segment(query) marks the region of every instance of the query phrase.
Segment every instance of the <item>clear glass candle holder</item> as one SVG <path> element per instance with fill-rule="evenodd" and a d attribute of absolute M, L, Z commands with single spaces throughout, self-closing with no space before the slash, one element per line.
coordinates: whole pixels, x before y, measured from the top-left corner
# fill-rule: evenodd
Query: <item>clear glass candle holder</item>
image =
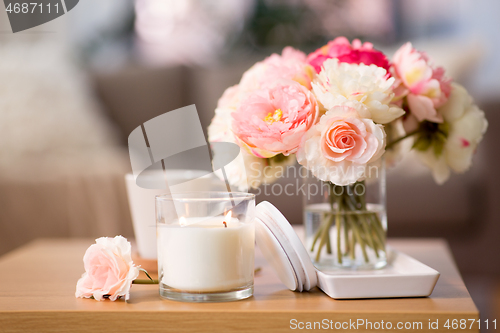
<path fill-rule="evenodd" d="M 249 193 L 227 192 L 188 192 L 156 196 L 157 235 L 159 288 L 161 297 L 178 301 L 205 302 L 233 301 L 247 298 L 253 295 L 255 231 L 254 227 L 255 207 L 255 196 Z"/>

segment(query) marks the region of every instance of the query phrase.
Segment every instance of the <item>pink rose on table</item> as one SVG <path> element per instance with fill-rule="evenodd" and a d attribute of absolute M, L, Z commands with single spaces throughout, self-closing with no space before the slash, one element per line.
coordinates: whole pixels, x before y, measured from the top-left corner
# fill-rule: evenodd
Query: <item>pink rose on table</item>
<path fill-rule="evenodd" d="M 386 56 L 381 52 L 373 48 L 373 44 L 367 42 L 362 43 L 357 39 L 353 40 L 352 45 L 351 45 L 346 37 L 338 37 L 324 46 L 308 55 L 306 62 L 313 66 L 316 72 L 319 73 L 324 61 L 331 58 L 337 58 L 340 62 L 369 65 L 373 64 L 386 70 L 389 77 L 389 62 Z"/>
<path fill-rule="evenodd" d="M 77 284 L 75 296 L 82 298 L 89 298 L 93 296 L 98 301 L 108 298 L 113 301 L 123 296 L 127 301 L 129 298 L 129 293 L 132 282 L 139 276 L 139 268 L 134 265 L 131 256 L 131 245 L 123 236 L 117 236 L 114 238 L 102 237 L 96 240 L 96 244 L 91 245 L 87 250 L 83 258 L 85 270 L 86 271 L 79 280 Z"/>
<path fill-rule="evenodd" d="M 368 177 L 367 170 L 368 164 L 377 161 L 385 151 L 385 134 L 382 125 L 377 125 L 370 119 L 359 117 L 358 108 L 363 106 L 358 102 L 351 102 L 341 106 L 337 106 L 331 109 L 320 119 L 319 123 L 314 126 L 307 132 L 302 141 L 296 156 L 299 163 L 312 172 L 314 176 L 324 181 L 328 181 L 341 186 L 348 185 Z"/>
<path fill-rule="evenodd" d="M 451 91 L 451 80 L 444 76 L 444 69 L 441 67 L 433 67 L 428 57 L 424 52 L 420 52 L 413 48 L 411 43 L 405 43 L 394 55 L 391 71 L 398 80 L 399 84 L 395 89 L 400 98 L 406 96 L 411 114 L 416 117 L 418 121 L 428 120 L 434 122 L 442 122 L 443 118 L 438 113 L 436 109 L 446 103 Z"/>
<path fill-rule="evenodd" d="M 245 148 L 256 157 L 267 158 L 280 154 L 288 155 L 296 152 L 303 135 L 315 122 L 318 116 L 318 105 L 312 93 L 303 86 L 292 80 L 278 80 L 275 86 L 270 88 L 257 90 L 249 94 L 241 103 L 235 112 L 231 114 L 233 118 L 232 127 L 233 132 L 241 146 Z"/>

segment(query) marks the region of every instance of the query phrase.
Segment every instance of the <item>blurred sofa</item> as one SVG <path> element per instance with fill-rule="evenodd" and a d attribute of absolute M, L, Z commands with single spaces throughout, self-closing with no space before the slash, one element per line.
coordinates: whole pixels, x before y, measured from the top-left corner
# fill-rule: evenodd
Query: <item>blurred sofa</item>
<path fill-rule="evenodd" d="M 38 237 L 90 237 L 122 235 L 133 236 L 123 176 L 130 168 L 126 148 L 119 143 L 116 126 L 105 116 L 96 100 L 84 75 L 74 64 L 64 48 L 54 39 L 41 37 L 31 42 L 19 42 L 3 43 L 0 57 L 0 255 Z"/>

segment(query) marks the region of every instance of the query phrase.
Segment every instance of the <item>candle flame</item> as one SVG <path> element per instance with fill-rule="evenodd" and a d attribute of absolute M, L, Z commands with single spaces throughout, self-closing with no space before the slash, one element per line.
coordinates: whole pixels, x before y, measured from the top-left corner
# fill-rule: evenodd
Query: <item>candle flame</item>
<path fill-rule="evenodd" d="M 231 219 L 232 213 L 233 212 L 229 211 L 228 212 L 225 216 L 223 223 L 226 228 L 227 228 L 227 222 L 228 224 Z"/>
<path fill-rule="evenodd" d="M 187 222 L 186 223 L 186 218 L 182 217 L 180 217 L 179 222 L 181 226 L 186 226 Z"/>

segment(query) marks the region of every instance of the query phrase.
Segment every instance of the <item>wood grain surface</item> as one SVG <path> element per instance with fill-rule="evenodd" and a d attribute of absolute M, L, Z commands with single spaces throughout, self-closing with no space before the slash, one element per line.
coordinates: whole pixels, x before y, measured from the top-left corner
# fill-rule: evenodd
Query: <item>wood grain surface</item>
<path fill-rule="evenodd" d="M 42 239 L 31 243 L 0 258 L 0 332 L 165 332 L 292 332 L 293 323 L 321 322 L 340 323 L 361 320 L 391 322 L 394 330 L 398 322 L 421 322 L 423 327 L 403 331 L 428 331 L 429 322 L 438 320 L 439 328 L 433 332 L 451 332 L 444 325 L 446 320 L 479 319 L 479 314 L 454 263 L 447 244 L 440 239 L 409 239 L 389 240 L 393 247 L 412 256 L 440 272 L 441 276 L 432 295 L 426 298 L 408 298 L 349 300 L 335 300 L 328 297 L 319 290 L 301 293 L 288 291 L 257 252 L 256 265 L 263 269 L 255 278 L 255 295 L 247 300 L 225 303 L 207 303 L 201 304 L 177 302 L 160 299 L 157 285 L 133 285 L 129 301 L 97 301 L 90 299 L 78 299 L 74 297 L 76 282 L 84 271 L 82 259 L 86 249 L 94 240 L 70 239 Z M 476 324 L 469 330 L 470 320 L 466 330 L 460 331 L 479 332 Z M 356 331 L 363 331 L 367 326 L 360 326 Z"/>

